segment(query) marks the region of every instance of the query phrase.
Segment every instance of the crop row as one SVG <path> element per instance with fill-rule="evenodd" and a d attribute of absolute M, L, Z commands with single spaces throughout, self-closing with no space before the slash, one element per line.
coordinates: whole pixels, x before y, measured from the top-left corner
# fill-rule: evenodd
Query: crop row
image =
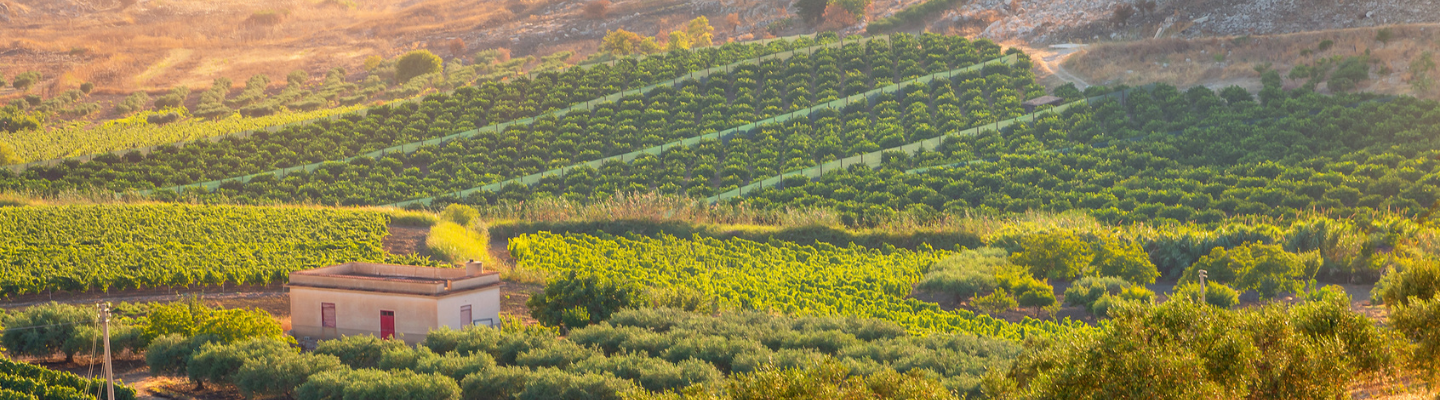
<path fill-rule="evenodd" d="M 71 372 L 51 370 L 40 366 L 11 360 L 0 356 L 0 398 L 13 399 L 50 399 L 65 400 L 106 399 L 105 391 L 100 390 L 106 386 L 105 380 L 98 378 L 90 379 L 81 377 Z M 120 382 L 113 385 L 116 400 L 135 400 L 136 390 Z"/>
<path fill-rule="evenodd" d="M 284 281 L 289 271 L 359 260 L 383 260 L 386 256 L 380 242 L 387 233 L 386 217 L 378 213 L 336 210 L 173 205 L 103 206 L 52 206 L 0 208 L 0 293 L 7 295 L 36 293 L 48 290 L 73 291 L 218 284 L 226 282 L 267 284 L 273 281 Z"/>
<path fill-rule="evenodd" d="M 944 311 L 936 305 L 905 297 L 934 262 L 951 252 L 930 250 L 875 249 L 857 246 L 839 247 L 821 243 L 809 246 L 786 242 L 761 243 L 740 239 L 653 237 L 599 237 L 577 234 L 568 235 L 543 233 L 512 238 L 509 246 L 520 268 L 557 272 L 589 272 L 663 289 L 685 288 L 702 292 L 729 308 L 771 310 L 793 315 L 835 316 L 858 318 L 876 318 L 893 322 L 916 334 L 948 332 L 963 332 L 1018 341 L 1029 335 L 1044 334 L 1065 329 L 1070 325 L 1032 320 L 1012 323 L 962 310 Z"/>
<path fill-rule="evenodd" d="M 634 151 L 749 123 L 838 98 L 843 93 L 865 92 L 889 79 L 884 56 L 867 57 L 865 47 L 848 45 L 837 50 L 820 50 L 811 55 L 797 55 L 784 62 L 770 60 L 757 66 L 741 66 L 729 76 L 716 76 L 703 82 L 687 80 L 677 88 L 658 88 L 643 96 L 624 98 L 617 104 L 601 104 L 591 113 L 578 112 L 559 117 L 544 117 L 529 126 L 512 125 L 499 132 L 486 131 L 439 146 L 425 146 L 410 154 L 392 154 L 378 160 L 364 157 L 345 163 L 325 164 L 310 174 L 293 174 L 280 178 L 262 174 L 245 183 L 227 181 L 215 193 L 239 202 L 308 201 L 330 204 L 380 204 L 456 191 L 531 173 Z M 921 128 L 920 124 L 935 124 L 920 131 L 934 137 L 940 129 L 953 129 L 987 121 L 990 115 L 1017 112 L 1022 91 L 1039 92 L 1031 79 L 996 78 L 989 84 L 972 74 L 954 77 L 967 79 L 966 102 L 961 102 L 952 87 L 934 91 L 940 102 L 951 106 L 933 121 L 928 106 L 937 101 L 924 89 L 877 96 L 875 107 L 854 103 L 856 113 L 889 122 L 887 134 L 894 136 L 908 127 Z M 980 47 L 988 56 L 999 50 L 994 45 L 972 46 L 961 38 L 945 48 L 954 58 L 942 58 L 934 64 L 919 64 L 902 78 L 925 71 L 970 63 Z M 829 151 L 839 154 L 868 146 L 858 141 Z M 996 65 L 991 74 L 1022 73 Z M 913 114 L 904 122 L 898 117 L 908 104 Z M 785 166 L 773 163 L 762 174 Z M 998 99 L 994 107 L 986 94 Z M 743 140 L 728 146 L 747 146 Z M 968 51 L 952 51 L 957 45 Z M 903 139 L 875 137 L 883 141 Z M 928 58 L 916 56 L 903 61 Z"/>
<path fill-rule="evenodd" d="M 551 196 L 582 200 L 612 195 L 618 192 L 660 192 L 705 197 L 725 192 L 759 179 L 845 157 L 919 140 L 930 139 L 971 127 L 1017 117 L 1023 112 L 1019 99 L 1035 97 L 1044 92 L 1033 81 L 1023 61 L 1012 67 L 997 65 L 987 66 L 982 72 L 955 75 L 950 79 L 935 79 L 928 85 L 907 85 L 897 92 L 878 95 L 868 109 L 860 102 L 839 110 L 827 109 L 811 112 L 808 117 L 760 125 L 747 136 L 738 136 L 725 141 L 705 139 L 692 146 L 671 148 L 657 156 L 645 154 L 628 163 L 613 161 L 595 167 L 581 166 L 567 169 L 565 173 L 545 176 L 532 185 L 511 184 L 494 191 L 475 191 L 463 197 L 451 196 L 434 199 L 438 203 L 461 202 L 475 204 L 492 204 L 505 201 L 520 201 L 539 196 Z"/>
<path fill-rule="evenodd" d="M 1406 98 L 1384 103 L 1357 96 L 1330 97 L 1306 94 L 1262 106 L 1229 89 L 1229 101 L 1202 87 L 1183 93 L 1162 85 L 1152 94 L 1138 92 L 1124 105 L 1114 102 L 1081 108 L 998 132 L 948 140 L 934 151 L 888 154 L 879 169 L 859 168 L 831 172 L 814 181 L 790 180 L 779 188 L 756 191 L 743 201 L 760 208 L 827 207 L 841 210 L 852 221 L 881 220 L 903 210 L 918 215 L 936 215 L 937 211 L 995 214 L 1080 209 L 1111 223 L 1156 222 L 1217 222 L 1230 216 L 1257 215 L 1289 220 L 1311 209 L 1338 215 L 1387 210 L 1419 214 L 1440 197 L 1440 174 L 1436 143 L 1417 134 L 1440 124 L 1437 103 Z"/>
<path fill-rule="evenodd" d="M 296 165 L 340 159 L 396 145 L 439 137 L 493 123 L 537 115 L 605 95 L 684 75 L 688 72 L 812 44 L 808 37 L 793 41 L 775 41 L 763 46 L 734 44 L 692 51 L 679 51 L 637 60 L 625 60 L 609 65 L 538 74 L 532 79 L 518 79 L 458 89 L 453 93 L 427 96 L 424 100 L 374 108 L 365 113 L 350 114 L 336 120 L 286 128 L 275 132 L 257 132 L 247 137 L 228 137 L 214 142 L 200 141 L 181 146 L 162 147 L 146 153 L 134 152 L 122 156 L 109 154 L 96 157 L 86 164 L 71 160 L 53 167 L 29 168 L 17 176 L 0 170 L 0 179 L 11 185 L 42 192 L 93 187 L 119 191 L 156 188 L 261 172 Z"/>

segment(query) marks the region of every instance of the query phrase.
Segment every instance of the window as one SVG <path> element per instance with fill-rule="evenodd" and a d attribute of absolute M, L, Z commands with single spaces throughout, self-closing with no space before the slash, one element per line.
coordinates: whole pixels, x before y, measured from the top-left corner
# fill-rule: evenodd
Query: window
<path fill-rule="evenodd" d="M 472 305 L 463 305 L 460 310 L 461 316 L 461 326 L 468 326 L 473 324 L 472 311 Z"/>
<path fill-rule="evenodd" d="M 327 328 L 336 328 L 336 312 L 334 303 L 322 303 L 321 318 L 322 316 L 322 327 Z"/>

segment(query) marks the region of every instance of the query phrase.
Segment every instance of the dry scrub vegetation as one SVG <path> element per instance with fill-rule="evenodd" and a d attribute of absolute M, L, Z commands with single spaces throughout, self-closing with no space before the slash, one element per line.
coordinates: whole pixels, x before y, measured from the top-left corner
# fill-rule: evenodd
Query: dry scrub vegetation
<path fill-rule="evenodd" d="M 1248 87 L 1258 87 L 1259 76 L 1254 66 L 1268 63 L 1285 76 L 1294 66 L 1312 64 L 1324 58 L 1370 55 L 1371 79 L 1360 84 L 1359 90 L 1378 93 L 1411 95 L 1427 98 L 1438 98 L 1433 84 L 1428 90 L 1420 90 L 1412 85 L 1418 76 L 1410 70 L 1411 64 L 1427 53 L 1440 56 L 1440 24 L 1418 24 L 1377 28 L 1361 28 L 1276 35 L 1189 39 L 1167 38 L 1095 45 L 1068 58 L 1063 64 L 1066 69 L 1093 84 L 1143 84 L 1153 82 L 1166 82 L 1183 87 L 1195 85 L 1224 86 L 1235 84 Z M 1390 31 L 1388 40 L 1382 41 L 1381 29 Z M 1301 81 L 1287 80 L 1287 86 L 1299 86 Z M 1321 42 L 1331 41 L 1327 49 L 1321 49 Z M 1433 79 L 1435 70 L 1428 74 Z"/>
<path fill-rule="evenodd" d="M 28 70 L 40 70 L 47 79 L 30 93 L 52 94 L 77 87 L 87 81 L 96 83 L 99 94 L 123 95 L 135 90 L 163 90 L 179 84 L 202 88 L 221 75 L 237 82 L 259 73 L 280 77 L 295 69 L 306 69 L 314 75 L 337 66 L 359 72 L 365 58 L 371 55 L 392 56 L 413 48 L 425 47 L 448 56 L 450 45 L 431 38 L 502 23 L 548 4 L 551 0 L 411 0 L 152 0 L 147 2 L 86 0 L 1 0 L 0 14 L 10 19 L 0 27 L 0 57 L 0 73 L 7 77 Z M 0 89 L 0 98 L 15 97 L 19 92 Z"/>

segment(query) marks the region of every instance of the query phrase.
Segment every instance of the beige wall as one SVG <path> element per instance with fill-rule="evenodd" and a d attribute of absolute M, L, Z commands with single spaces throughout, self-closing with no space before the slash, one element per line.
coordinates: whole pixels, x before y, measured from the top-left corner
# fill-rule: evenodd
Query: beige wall
<path fill-rule="evenodd" d="M 500 286 L 442 297 L 388 293 L 379 293 L 299 286 L 290 286 L 290 293 L 292 334 L 300 338 L 332 339 L 342 335 L 368 334 L 379 336 L 381 310 L 395 311 L 395 333 L 409 343 L 416 343 L 422 340 L 430 330 L 443 325 L 455 328 L 462 327 L 460 308 L 464 305 L 471 305 L 473 319 L 494 318 L 497 322 L 500 309 Z M 321 312 L 321 303 L 335 303 L 336 313 L 336 329 L 322 329 Z"/>
<path fill-rule="evenodd" d="M 461 309 L 463 305 L 472 305 L 472 318 L 476 320 L 491 318 L 494 323 L 499 324 L 500 299 L 499 285 L 487 289 L 445 297 L 438 301 L 438 318 L 441 325 L 458 329 L 468 324 L 471 321 L 461 321 Z"/>

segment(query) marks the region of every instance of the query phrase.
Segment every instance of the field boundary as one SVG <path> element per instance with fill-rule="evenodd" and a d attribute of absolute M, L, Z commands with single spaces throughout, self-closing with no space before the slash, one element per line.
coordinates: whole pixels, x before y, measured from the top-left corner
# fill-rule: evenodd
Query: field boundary
<path fill-rule="evenodd" d="M 564 167 L 545 171 L 482 186 L 429 197 L 408 200 L 384 205 L 390 207 L 402 207 L 418 204 L 429 206 L 436 197 L 454 196 L 459 197 L 482 191 L 495 192 L 511 184 L 532 185 L 549 176 L 564 174 L 570 170 L 584 166 L 596 168 L 608 162 L 617 161 L 627 163 L 645 154 L 659 155 L 667 150 L 679 147 L 691 147 L 705 140 L 718 140 L 727 139 L 742 133 L 748 134 L 762 125 L 787 121 L 794 118 L 803 117 L 808 118 L 811 113 L 826 109 L 842 109 L 862 100 L 868 103 L 881 94 L 896 92 L 909 85 L 919 83 L 926 83 L 942 77 L 949 78 L 959 74 L 981 69 L 986 66 L 1001 63 L 1013 66 L 1018 60 L 1018 55 L 1008 55 L 1002 57 L 973 64 L 965 67 L 932 74 L 878 88 L 832 101 L 720 131 L 671 142 L 632 152 L 574 164 Z"/>

